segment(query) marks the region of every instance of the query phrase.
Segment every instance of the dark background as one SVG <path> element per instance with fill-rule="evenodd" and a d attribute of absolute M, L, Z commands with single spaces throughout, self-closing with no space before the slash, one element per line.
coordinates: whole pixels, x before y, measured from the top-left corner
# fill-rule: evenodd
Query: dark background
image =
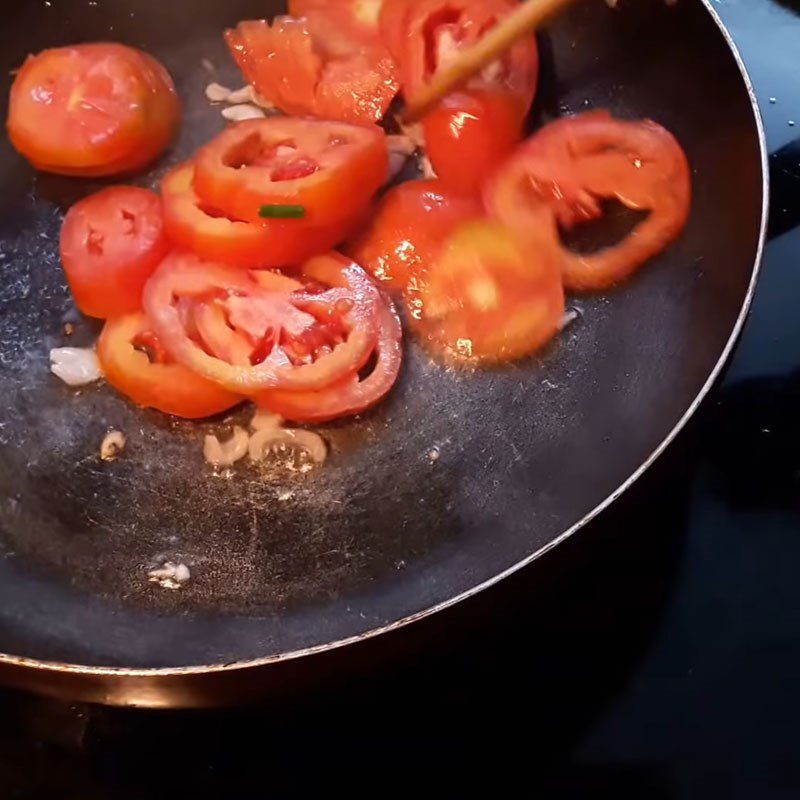
<path fill-rule="evenodd" d="M 665 457 L 607 514 L 526 571 L 389 644 L 390 655 L 351 675 L 330 676 L 318 690 L 229 711 L 165 712 L 74 707 L 10 692 L 0 693 L 0 798 L 110 798 L 315 796 L 346 788 L 375 795 L 415 794 L 561 797 L 789 799 L 800 795 L 800 354 L 800 139 L 800 3 L 769 0 L 722 0 L 714 5 L 730 28 L 753 78 L 767 126 L 773 184 L 771 236 L 750 321 L 725 380 Z"/>

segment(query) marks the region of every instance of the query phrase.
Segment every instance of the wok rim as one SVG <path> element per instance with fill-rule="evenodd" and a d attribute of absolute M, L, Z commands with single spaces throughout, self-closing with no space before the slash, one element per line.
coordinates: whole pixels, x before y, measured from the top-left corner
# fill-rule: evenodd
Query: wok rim
<path fill-rule="evenodd" d="M 761 269 L 766 239 L 770 205 L 768 153 L 764 123 L 753 84 L 735 41 L 712 4 L 712 0 L 699 0 L 721 33 L 738 67 L 749 97 L 758 139 L 762 178 L 762 203 L 759 236 L 750 281 L 738 315 L 722 353 L 693 401 L 665 437 L 638 467 L 612 492 L 579 520 L 545 545 L 497 574 L 454 596 L 390 623 L 334 641 L 249 660 L 181 667 L 141 668 L 94 666 L 37 659 L 0 652 L 0 664 L 42 673 L 119 678 L 164 678 L 225 673 L 282 663 L 342 648 L 399 629 L 451 607 L 491 587 L 535 561 L 574 535 L 624 494 L 655 462 L 665 451 L 687 424 L 711 390 L 729 360 L 742 332 L 750 310 Z"/>

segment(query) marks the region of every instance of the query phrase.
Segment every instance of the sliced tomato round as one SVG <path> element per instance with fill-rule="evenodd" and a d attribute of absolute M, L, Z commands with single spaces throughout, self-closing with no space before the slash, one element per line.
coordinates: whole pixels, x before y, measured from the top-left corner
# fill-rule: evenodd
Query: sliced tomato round
<path fill-rule="evenodd" d="M 164 234 L 160 198 L 152 192 L 138 187 L 116 186 L 102 190 L 76 203 L 66 214 L 60 237 L 60 254 L 65 273 L 77 306 L 84 313 L 92 317 L 106 318 L 141 309 L 142 291 L 147 280 L 166 254 L 169 244 Z"/>
<path fill-rule="evenodd" d="M 245 21 L 224 34 L 234 58 L 246 79 L 261 95 L 287 114 L 308 115 L 363 124 L 377 122 L 383 117 L 399 87 L 395 74 L 395 65 L 388 52 L 380 45 L 367 47 L 353 42 L 339 29 L 314 26 L 315 17 L 311 19 L 279 16 L 270 23 L 263 20 Z"/>
<path fill-rule="evenodd" d="M 172 254 L 164 260 L 145 288 L 144 307 L 157 335 L 170 356 L 199 375 L 233 392 L 249 395 L 267 389 L 311 390 L 322 388 L 361 368 L 374 348 L 378 333 L 379 294 L 362 269 L 343 257 L 334 253 L 316 258 L 332 263 L 343 285 L 329 288 L 315 284 L 293 292 L 264 289 L 250 273 L 225 265 L 202 261 L 191 254 Z M 203 338 L 204 330 L 195 316 L 191 329 L 187 320 L 187 302 L 191 311 L 197 303 L 210 303 L 220 308 L 232 333 L 250 346 L 249 364 L 234 364 L 227 360 L 233 351 L 220 349 L 218 340 L 210 336 L 200 343 L 191 335 L 197 330 Z M 232 335 L 221 340 L 226 349 L 233 347 Z"/>
<path fill-rule="evenodd" d="M 402 362 L 402 330 L 400 320 L 390 300 L 383 298 L 380 314 L 380 331 L 373 356 L 375 363 L 368 375 L 362 378 L 359 373 L 353 373 L 326 388 L 315 391 L 297 392 L 274 390 L 261 393 L 254 398 L 258 405 L 293 421 L 304 423 L 320 423 L 360 413 L 375 405 L 386 396 L 396 382 Z"/>
<path fill-rule="evenodd" d="M 563 229 L 602 216 L 601 199 L 615 199 L 631 209 L 651 212 L 620 243 L 594 253 L 580 254 L 562 249 L 562 268 L 565 287 L 576 290 L 597 290 L 606 288 L 628 277 L 647 260 L 657 254 L 679 235 L 688 217 L 691 199 L 690 171 L 686 157 L 676 139 L 662 127 L 651 121 L 618 121 L 604 110 L 562 119 L 548 125 L 524 143 L 496 174 L 486 187 L 485 198 L 487 206 L 497 218 L 518 230 L 522 234 L 545 214 Z"/>
<path fill-rule="evenodd" d="M 243 398 L 221 388 L 184 367 L 171 361 L 153 332 L 150 323 L 143 313 L 138 312 L 107 320 L 99 338 L 97 352 L 106 380 L 119 391 L 139 405 L 152 408 L 180 417 L 193 419 L 211 416 L 237 405 Z"/>
<path fill-rule="evenodd" d="M 384 182 L 388 165 L 388 154 L 385 134 L 379 128 L 358 126 L 340 122 L 277 117 L 243 122 L 229 128 L 198 152 L 195 161 L 194 187 L 202 202 L 225 213 L 231 219 L 264 223 L 260 213 L 262 206 L 286 205 L 303 206 L 303 220 L 281 220 L 287 228 L 302 231 L 303 225 L 328 226 L 359 217 L 380 185 Z"/>
<path fill-rule="evenodd" d="M 356 221 L 338 220 L 329 225 L 316 225 L 300 220 L 264 220 L 260 223 L 232 220 L 223 213 L 202 202 L 193 187 L 194 167 L 191 162 L 172 169 L 162 180 L 161 187 L 165 231 L 173 242 L 207 260 L 223 262 L 247 268 L 278 267 L 298 264 L 314 254 L 327 251 L 346 238 Z"/>
<path fill-rule="evenodd" d="M 559 247 L 550 227 L 543 226 L 523 239 L 512 230 L 494 221 L 482 220 L 463 223 L 456 228 L 414 292 L 409 293 L 412 323 L 419 332 L 425 345 L 446 360 L 473 362 L 493 362 L 517 359 L 534 352 L 546 343 L 558 332 L 564 312 L 564 297 L 560 274 Z"/>
<path fill-rule="evenodd" d="M 478 192 L 486 180 L 512 151 L 522 138 L 525 110 L 517 95 L 505 89 L 469 89 L 448 95 L 436 109 L 423 119 L 426 151 L 434 170 L 441 181 L 463 192 Z"/>
<path fill-rule="evenodd" d="M 399 289 L 405 289 L 410 280 L 422 273 L 438 253 L 444 240 L 459 222 L 482 215 L 482 204 L 473 196 L 460 193 L 438 180 L 417 180 L 403 183 L 389 191 L 381 201 L 368 229 L 348 248 L 355 260 L 377 279 Z"/>
<path fill-rule="evenodd" d="M 177 130 L 180 114 L 180 104 L 169 74 L 156 60 L 141 51 L 120 44 L 98 43 L 45 50 L 28 58 L 19 71 L 12 86 L 7 125 L 10 138 L 16 149 L 39 169 L 68 175 L 97 176 L 120 174 L 138 169 L 153 160 L 169 145 Z"/>
<path fill-rule="evenodd" d="M 502 18 L 515 9 L 518 4 L 513 0 L 411 0 L 392 13 L 402 21 L 402 34 L 390 39 L 389 44 L 397 61 L 402 91 L 406 97 L 411 97 L 427 84 L 438 70 L 447 65 L 460 50 L 475 43 Z M 468 84 L 469 88 L 504 88 L 518 95 L 525 112 L 529 108 L 534 96 L 538 74 L 538 51 L 534 34 L 519 39 L 498 61 L 492 63 Z"/>

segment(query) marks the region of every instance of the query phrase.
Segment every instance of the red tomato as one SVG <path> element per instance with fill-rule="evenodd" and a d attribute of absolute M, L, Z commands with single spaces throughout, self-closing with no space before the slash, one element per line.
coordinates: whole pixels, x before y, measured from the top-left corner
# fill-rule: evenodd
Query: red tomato
<path fill-rule="evenodd" d="M 275 117 L 243 122 L 231 127 L 198 151 L 195 160 L 195 189 L 203 202 L 235 219 L 264 223 L 258 212 L 262 205 L 288 204 L 304 206 L 305 215 L 294 228 L 302 232 L 303 224 L 328 225 L 359 216 L 386 177 L 388 161 L 386 138 L 382 130 L 337 122 Z"/>
<path fill-rule="evenodd" d="M 170 361 L 151 329 L 150 324 L 144 314 L 138 312 L 107 321 L 98 341 L 97 352 L 106 380 L 119 391 L 141 406 L 153 408 L 176 416 L 193 419 L 214 415 L 238 404 L 242 398 L 222 389 L 179 364 Z"/>
<path fill-rule="evenodd" d="M 290 0 L 288 4 L 289 14 L 294 17 L 305 17 L 310 21 L 312 30 L 315 35 L 340 36 L 357 43 L 369 45 L 379 45 L 381 41 L 379 23 L 382 8 L 385 2 L 390 5 L 397 0 Z"/>
<path fill-rule="evenodd" d="M 445 98 L 435 110 L 425 117 L 423 124 L 427 154 L 438 177 L 445 183 L 465 193 L 479 191 L 484 182 L 521 140 L 525 111 L 516 95 L 506 90 L 473 89 L 455 93 Z"/>
<path fill-rule="evenodd" d="M 402 90 L 406 97 L 411 97 L 430 81 L 433 74 L 450 60 L 461 49 L 472 45 L 501 19 L 517 7 L 515 0 L 406 0 L 396 11 L 390 12 L 396 21 L 402 21 L 402 34 L 389 38 L 388 43 L 397 61 Z M 469 88 L 506 88 L 519 96 L 522 107 L 527 111 L 535 93 L 538 70 L 538 52 L 534 34 L 521 38 L 501 59 L 493 63 L 469 83 Z M 387 20 L 382 26 L 392 24 Z"/>
<path fill-rule="evenodd" d="M 486 186 L 485 199 L 487 206 L 496 217 L 523 233 L 545 214 L 564 228 L 602 216 L 600 199 L 613 197 L 631 209 L 649 209 L 650 215 L 618 244 L 592 254 L 579 254 L 563 249 L 562 268 L 565 287 L 577 290 L 594 290 L 606 288 L 626 278 L 647 260 L 665 248 L 681 231 L 688 217 L 691 195 L 689 166 L 680 145 L 668 131 L 651 121 L 635 122 L 615 120 L 607 112 L 599 111 L 559 120 L 545 127 L 523 144 Z"/>
<path fill-rule="evenodd" d="M 317 423 L 359 413 L 376 404 L 390 391 L 398 376 L 402 360 L 402 330 L 399 318 L 391 302 L 382 297 L 379 315 L 380 331 L 374 350 L 375 365 L 368 375 L 362 379 L 357 372 L 353 372 L 328 387 L 319 390 L 301 392 L 295 391 L 273 390 L 261 393 L 254 398 L 258 404 L 284 417 L 298 422 Z M 311 260 L 304 265 L 303 276 L 316 282 L 346 289 L 339 263 L 335 260 L 324 257 Z"/>
<path fill-rule="evenodd" d="M 384 0 L 380 11 L 379 22 L 379 29 L 382 40 L 395 60 L 399 60 L 403 53 L 403 48 L 406 34 L 405 30 L 407 14 L 417 0 Z"/>
<path fill-rule="evenodd" d="M 266 389 L 315 390 L 329 385 L 361 368 L 374 348 L 378 333 L 379 296 L 376 289 L 358 266 L 335 254 L 317 257 L 334 263 L 344 286 L 329 289 L 309 287 L 295 292 L 265 289 L 248 272 L 212 262 L 204 262 L 189 254 L 172 254 L 166 258 L 145 287 L 144 308 L 165 350 L 178 362 L 230 391 L 245 394 L 257 393 Z M 211 303 L 223 310 L 231 334 L 219 339 L 209 326 L 199 331 L 206 349 L 196 342 L 188 325 L 186 304 Z M 234 364 L 226 360 L 236 348 L 233 335 L 250 347 L 249 364 Z"/>
<path fill-rule="evenodd" d="M 173 169 L 163 178 L 161 186 L 165 232 L 173 242 L 207 260 L 218 261 L 248 268 L 284 266 L 298 264 L 316 253 L 327 251 L 348 235 L 348 224 L 338 221 L 329 226 L 308 224 L 302 220 L 263 220 L 259 223 L 235 221 L 202 202 L 193 188 L 194 167 L 192 163 L 186 163 Z"/>
<path fill-rule="evenodd" d="M 558 244 L 549 226 L 540 227 L 523 239 L 499 223 L 487 220 L 462 223 L 448 239 L 416 292 L 409 294 L 413 323 L 422 335 L 423 343 L 447 359 L 487 362 L 513 360 L 532 353 L 552 338 L 559 330 L 564 311 L 564 298 L 559 269 L 560 261 Z"/>
<path fill-rule="evenodd" d="M 474 197 L 458 193 L 437 180 L 419 180 L 403 183 L 389 191 L 382 200 L 369 227 L 356 241 L 350 249 L 354 259 L 376 278 L 400 289 L 404 289 L 412 277 L 419 275 L 438 253 L 443 241 L 460 221 L 482 215 L 481 203 Z"/>
<path fill-rule="evenodd" d="M 375 123 L 382 118 L 398 89 L 393 61 L 383 47 L 352 47 L 346 38 L 314 36 L 309 20 L 289 17 L 276 17 L 271 24 L 263 20 L 241 22 L 236 29 L 226 31 L 225 37 L 232 54 L 247 80 L 259 93 L 287 114 L 300 116 L 307 115 L 359 123 Z M 326 45 L 334 47 L 333 51 L 326 49 Z"/>
<path fill-rule="evenodd" d="M 167 72 L 155 59 L 140 51 L 123 45 L 98 43 L 46 50 L 26 60 L 12 85 L 7 125 L 10 138 L 17 150 L 39 169 L 69 175 L 92 176 L 112 175 L 135 170 L 155 159 L 170 143 L 178 127 L 180 107 L 175 88 Z"/>
<path fill-rule="evenodd" d="M 77 306 L 86 315 L 103 318 L 123 314 L 140 309 L 143 286 L 167 252 L 168 244 L 163 229 L 160 198 L 152 192 L 136 187 L 118 186 L 105 189 L 78 202 L 67 213 L 61 230 L 60 253 L 65 272 Z"/>

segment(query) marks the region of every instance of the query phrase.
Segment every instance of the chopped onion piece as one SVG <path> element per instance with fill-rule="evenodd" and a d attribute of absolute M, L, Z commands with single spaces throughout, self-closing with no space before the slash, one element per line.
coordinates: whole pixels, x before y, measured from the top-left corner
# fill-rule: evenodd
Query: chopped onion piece
<path fill-rule="evenodd" d="M 208 100 L 214 103 L 228 102 L 233 92 L 230 89 L 215 82 L 211 82 L 206 88 L 205 93 Z"/>
<path fill-rule="evenodd" d="M 281 427 L 283 420 L 280 416 L 265 409 L 257 409 L 250 423 L 250 427 L 255 431 L 268 430 L 273 430 Z"/>
<path fill-rule="evenodd" d="M 51 372 L 67 384 L 74 387 L 83 386 L 102 378 L 103 374 L 95 352 L 93 348 L 62 347 L 50 349 Z"/>
<path fill-rule="evenodd" d="M 253 87 L 248 84 L 239 89 L 230 92 L 228 96 L 227 101 L 232 104 L 254 103 L 255 93 Z"/>
<path fill-rule="evenodd" d="M 170 561 L 166 561 L 162 567 L 153 569 L 148 572 L 148 580 L 159 584 L 162 588 L 174 590 L 178 589 L 190 580 L 191 576 L 190 570 L 185 564 L 181 563 L 176 564 Z"/>
<path fill-rule="evenodd" d="M 100 458 L 104 461 L 111 461 L 115 460 L 125 447 L 126 441 L 125 435 L 121 431 L 115 430 L 111 430 L 105 436 L 100 447 Z"/>
<path fill-rule="evenodd" d="M 222 443 L 215 435 L 205 435 L 203 451 L 205 461 L 214 466 L 230 466 L 248 454 L 249 435 L 241 426 L 235 426 L 231 438 Z"/>
<path fill-rule="evenodd" d="M 427 154 L 421 154 L 419 158 L 419 167 L 424 178 L 429 179 L 434 179 L 438 177 L 433 167 Z"/>
<path fill-rule="evenodd" d="M 222 110 L 221 114 L 226 119 L 232 121 L 242 121 L 252 119 L 263 118 L 266 116 L 263 110 L 253 105 L 247 104 L 229 106 Z"/>
<path fill-rule="evenodd" d="M 266 428 L 258 431 L 250 437 L 249 448 L 250 458 L 255 461 L 263 460 L 268 453 L 282 447 L 305 451 L 311 460 L 318 464 L 324 463 L 327 453 L 327 447 L 323 439 L 318 434 L 302 429 Z"/>

